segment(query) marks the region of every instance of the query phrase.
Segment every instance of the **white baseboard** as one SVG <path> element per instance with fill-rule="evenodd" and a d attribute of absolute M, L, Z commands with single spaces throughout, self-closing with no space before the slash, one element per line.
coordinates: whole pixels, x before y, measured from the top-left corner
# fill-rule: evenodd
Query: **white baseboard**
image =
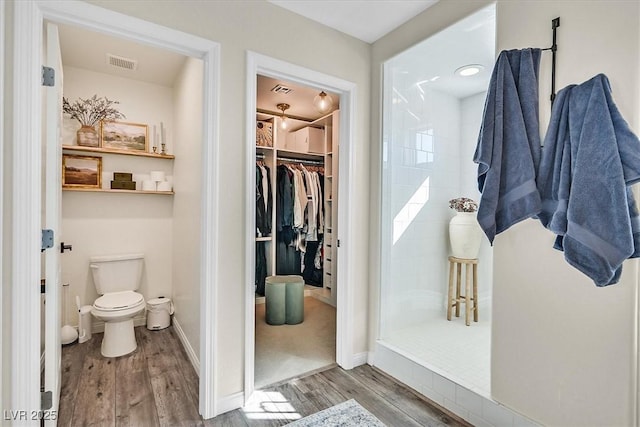
<path fill-rule="evenodd" d="M 234 394 L 220 398 L 217 402 L 217 412 L 216 416 L 242 407 L 244 406 L 244 392 L 239 392 Z"/>
<path fill-rule="evenodd" d="M 178 321 L 174 315 L 172 322 L 175 330 L 186 352 L 188 357 L 194 368 L 198 377 L 200 374 L 200 363 L 198 358 L 194 350 L 186 336 Z"/>
<path fill-rule="evenodd" d="M 354 354 L 353 359 L 353 366 L 355 367 L 369 363 L 368 362 L 369 356 L 369 352 L 364 352 L 360 353 Z"/>

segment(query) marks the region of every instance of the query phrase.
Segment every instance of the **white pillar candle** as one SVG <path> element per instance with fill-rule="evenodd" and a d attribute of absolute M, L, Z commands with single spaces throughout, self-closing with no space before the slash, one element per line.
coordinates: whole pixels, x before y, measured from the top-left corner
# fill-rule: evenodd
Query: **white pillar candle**
<path fill-rule="evenodd" d="M 153 146 L 157 148 L 158 146 L 158 136 L 156 126 L 154 123 L 153 128 Z"/>

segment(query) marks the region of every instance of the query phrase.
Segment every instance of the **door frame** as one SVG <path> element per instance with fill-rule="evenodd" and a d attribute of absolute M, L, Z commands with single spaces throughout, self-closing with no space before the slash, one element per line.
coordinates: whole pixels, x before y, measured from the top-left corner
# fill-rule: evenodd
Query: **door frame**
<path fill-rule="evenodd" d="M 45 19 L 56 23 L 67 24 L 143 43 L 201 59 L 204 64 L 203 89 L 203 136 L 202 209 L 200 255 L 200 393 L 199 412 L 205 419 L 217 415 L 216 386 L 216 289 L 218 218 L 217 210 L 219 195 L 218 184 L 220 45 L 216 42 L 82 2 L 53 2 L 37 0 L 14 2 L 13 41 L 14 45 L 13 76 L 13 138 L 9 144 L 13 153 L 12 164 L 12 195 L 21 194 L 12 201 L 12 248 L 11 371 L 12 407 L 27 410 L 40 410 L 40 298 L 39 285 L 40 275 L 41 155 L 42 116 L 41 105 L 42 28 Z"/>
<path fill-rule="evenodd" d="M 357 220 L 352 212 L 349 195 L 354 194 L 354 147 L 356 107 L 356 84 L 342 79 L 247 50 L 246 90 L 245 169 L 245 201 L 246 205 L 245 230 L 245 279 L 245 363 L 244 398 L 247 403 L 255 389 L 255 200 L 255 174 L 256 136 L 255 132 L 257 84 L 257 76 L 262 75 L 337 93 L 340 97 L 340 110 L 338 186 L 338 238 L 340 242 L 337 258 L 336 356 L 336 363 L 344 369 L 352 369 L 356 363 L 353 343 L 354 293 L 352 284 L 356 282 L 352 268 L 348 268 L 350 260 L 355 259 L 352 231 Z"/>

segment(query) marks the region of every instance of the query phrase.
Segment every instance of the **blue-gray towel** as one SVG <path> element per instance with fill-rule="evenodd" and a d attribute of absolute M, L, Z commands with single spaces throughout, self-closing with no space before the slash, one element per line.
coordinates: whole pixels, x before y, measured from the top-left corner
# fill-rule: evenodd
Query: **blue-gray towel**
<path fill-rule="evenodd" d="M 500 53 L 493 71 L 485 104 L 482 125 L 474 158 L 474 162 L 478 163 L 478 184 L 481 196 L 477 217 L 479 223 L 492 244 L 496 235 L 518 222 L 536 215 L 540 209 L 540 199 L 535 180 L 540 157 L 540 144 L 538 102 L 538 74 L 541 49 L 506 50 Z"/>
<path fill-rule="evenodd" d="M 629 186 L 640 180 L 640 142 L 620 113 L 612 99 L 610 85 L 606 76 L 599 74 L 585 83 L 568 86 L 560 91 L 553 105 L 551 119 L 545 142 L 538 174 L 538 186 L 542 200 L 542 210 L 538 216 L 544 226 L 559 236 L 554 247 L 563 251 L 567 262 L 591 278 L 598 287 L 617 283 L 620 277 L 623 260 L 638 256 L 640 249 L 640 218 Z"/>

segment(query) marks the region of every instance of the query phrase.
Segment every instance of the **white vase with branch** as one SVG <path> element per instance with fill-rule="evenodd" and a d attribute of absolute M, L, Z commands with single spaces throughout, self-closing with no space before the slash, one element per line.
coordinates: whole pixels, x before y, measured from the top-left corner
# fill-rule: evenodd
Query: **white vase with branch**
<path fill-rule="evenodd" d="M 79 122 L 81 126 L 77 133 L 77 144 L 82 146 L 99 147 L 99 136 L 95 126 L 103 120 L 113 120 L 124 119 L 126 116 L 113 107 L 120 102 L 111 100 L 105 97 L 99 97 L 96 95 L 87 99 L 79 98 L 71 104 L 68 99 L 63 97 L 63 112 Z"/>

